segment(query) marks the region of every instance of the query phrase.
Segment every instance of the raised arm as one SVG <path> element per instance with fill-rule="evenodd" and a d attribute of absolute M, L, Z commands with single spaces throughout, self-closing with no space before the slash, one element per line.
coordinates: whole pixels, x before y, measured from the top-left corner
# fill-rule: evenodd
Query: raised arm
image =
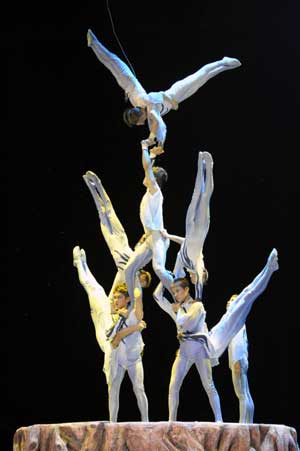
<path fill-rule="evenodd" d="M 173 310 L 172 305 L 172 303 L 168 301 L 168 299 L 163 296 L 164 288 L 164 287 L 161 281 L 155 290 L 153 294 L 154 299 L 161 309 L 163 310 L 170 315 L 175 322 L 176 322 L 176 314 Z"/>
<path fill-rule="evenodd" d="M 148 148 L 149 144 L 149 140 L 145 140 L 141 142 L 142 152 L 142 163 L 145 174 L 146 181 L 147 183 L 147 187 L 152 195 L 153 194 L 154 194 L 159 188 L 154 175 L 151 161 Z"/>
<path fill-rule="evenodd" d="M 162 230 L 161 233 L 164 238 L 170 239 L 170 240 L 175 242 L 180 245 L 184 242 L 185 238 L 175 235 L 170 234 L 166 231 L 168 230 Z"/>

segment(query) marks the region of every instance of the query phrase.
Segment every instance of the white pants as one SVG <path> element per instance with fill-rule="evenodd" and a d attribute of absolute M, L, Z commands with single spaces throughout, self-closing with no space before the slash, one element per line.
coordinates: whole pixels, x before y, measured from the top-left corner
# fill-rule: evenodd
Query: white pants
<path fill-rule="evenodd" d="M 233 68 L 235 67 L 224 63 L 224 60 L 220 60 L 215 62 L 207 64 L 194 73 L 175 83 L 167 90 L 164 93 L 178 104 L 191 96 L 210 79 L 222 72 Z M 143 93 L 143 89 L 138 81 L 128 66 L 115 54 L 109 51 L 96 37 L 92 32 L 89 32 L 91 39 L 90 45 L 98 59 L 112 74 L 121 88 L 126 92 L 130 92 L 140 88 Z M 137 107 L 141 105 L 133 105 Z"/>
<path fill-rule="evenodd" d="M 129 377 L 132 383 L 133 388 L 137 401 L 141 416 L 141 421 L 149 421 L 148 414 L 148 403 L 144 388 L 144 375 L 143 366 L 141 358 L 135 362 L 130 364 L 126 368 L 118 363 L 117 371 L 115 372 L 115 376 L 111 382 L 108 386 L 109 404 L 109 413 L 111 422 L 116 422 L 117 420 L 119 408 L 119 399 L 120 387 L 124 377 L 127 369 Z"/>
<path fill-rule="evenodd" d="M 247 361 L 240 360 L 232 364 L 232 379 L 235 393 L 239 400 L 239 423 L 253 423 L 254 413 L 254 405 L 253 400 L 250 393 L 247 375 L 248 365 Z"/>
<path fill-rule="evenodd" d="M 230 305 L 226 312 L 218 323 L 213 327 L 209 333 L 209 337 L 215 350 L 215 357 L 220 357 L 228 346 L 230 342 L 244 325 L 248 315 L 254 302 L 257 298 L 265 289 L 274 271 L 278 270 L 277 257 L 277 251 L 273 250 L 269 257 L 266 265 L 262 271 L 256 277 L 234 300 Z"/>
<path fill-rule="evenodd" d="M 213 161 L 211 155 L 207 152 L 199 152 L 197 174 L 193 194 L 186 216 L 186 232 L 185 239 L 178 253 L 174 271 L 176 277 L 182 277 L 184 267 L 191 270 L 196 271 L 195 298 L 202 299 L 203 283 L 203 274 L 204 264 L 202 251 L 209 228 L 210 222 L 210 212 L 209 208 L 211 196 L 213 191 Z"/>
<path fill-rule="evenodd" d="M 188 341 L 182 342 L 180 348 L 173 364 L 169 389 L 169 421 L 177 421 L 177 412 L 179 404 L 179 394 L 182 383 L 186 375 L 193 364 L 196 365 L 202 384 L 206 392 L 215 417 L 215 421 L 222 421 L 222 417 L 219 396 L 213 382 L 211 364 L 210 360 L 206 355 L 206 351 L 201 343 L 192 340 Z"/>
<path fill-rule="evenodd" d="M 166 288 L 171 292 L 171 285 L 173 281 L 173 277 L 171 273 L 165 269 L 166 257 L 167 250 L 169 246 L 169 240 L 162 237 L 159 231 L 152 231 L 151 233 L 141 245 L 137 247 L 131 256 L 125 268 L 125 279 L 130 299 L 134 299 L 135 278 L 137 272 L 152 260 L 153 270 Z"/>

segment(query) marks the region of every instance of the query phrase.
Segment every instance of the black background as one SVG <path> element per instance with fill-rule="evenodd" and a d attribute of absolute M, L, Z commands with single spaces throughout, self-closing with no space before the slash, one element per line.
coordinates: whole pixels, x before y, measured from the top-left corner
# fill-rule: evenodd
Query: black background
<path fill-rule="evenodd" d="M 9 234 L 3 235 L 3 247 L 7 247 L 7 276 L 3 282 L 3 304 L 1 323 L 3 335 L 1 432 L 2 450 L 11 449 L 13 432 L 19 427 L 34 424 L 108 419 L 107 390 L 102 370 L 103 356 L 96 343 L 86 295 L 72 265 L 72 249 L 77 243 L 85 249 L 90 267 L 97 279 L 108 292 L 115 273 L 113 261 L 100 231 L 95 206 L 81 176 L 89 168 L 100 176 L 133 245 L 143 232 L 137 212 L 143 191 L 139 141 L 149 133 L 146 127 L 127 128 L 121 117 L 125 106 L 123 93 L 107 69 L 101 65 L 86 44 L 86 32 L 89 26 L 107 47 L 122 57 L 111 27 L 105 1 L 84 1 L 80 7 L 69 1 L 21 5 L 4 25 L 1 44 L 3 67 L 7 77 L 3 92 L 1 123 L 9 138 L 2 153 L 10 158 L 3 168 L 9 211 L 6 216 Z M 139 79 L 147 91 L 167 89 L 173 82 L 226 55 L 239 58 L 243 64 L 240 68 L 220 74 L 164 118 L 168 128 L 165 154 L 158 160 L 169 172 L 169 181 L 165 189 L 164 218 L 168 232 L 184 235 L 185 214 L 193 189 L 198 151 L 207 149 L 214 157 L 215 188 L 211 203 L 211 224 L 204 250 L 210 277 L 204 292 L 208 326 L 212 327 L 223 313 L 227 299 L 248 284 L 264 265 L 272 247 L 278 248 L 280 269 L 272 278 L 269 286 L 253 307 L 247 323 L 250 362 L 249 383 L 255 406 L 255 422 L 293 425 L 299 434 L 298 372 L 299 340 L 298 312 L 299 208 L 298 126 L 299 122 L 299 10 L 294 2 L 227 1 L 193 2 L 154 1 L 145 4 L 134 0 L 130 2 L 110 2 L 118 35 Z M 178 344 L 172 320 L 153 303 L 150 289 L 144 293 L 145 319 L 148 325 L 143 335 L 146 346 L 144 356 L 145 382 L 151 421 L 167 420 L 167 393 L 171 367 Z M 178 420 L 213 421 L 213 416 L 197 373 L 193 367 L 183 384 Z M 224 421 L 238 421 L 238 408 L 225 353 L 213 375 L 220 395 Z M 139 413 L 127 375 L 121 389 L 119 421 L 139 420 Z M 173 243 L 168 252 L 168 267 L 172 268 L 177 248 Z"/>

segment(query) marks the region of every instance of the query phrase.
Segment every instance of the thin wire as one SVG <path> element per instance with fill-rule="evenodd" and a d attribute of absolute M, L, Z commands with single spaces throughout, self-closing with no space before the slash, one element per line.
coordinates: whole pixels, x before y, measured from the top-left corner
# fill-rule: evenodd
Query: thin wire
<path fill-rule="evenodd" d="M 136 77 L 136 75 L 132 65 L 131 64 L 123 48 L 115 30 L 115 27 L 113 21 L 112 16 L 109 5 L 109 0 L 106 0 L 106 4 L 110 20 L 112 27 L 113 32 L 116 39 L 120 48 L 132 71 L 135 77 Z"/>

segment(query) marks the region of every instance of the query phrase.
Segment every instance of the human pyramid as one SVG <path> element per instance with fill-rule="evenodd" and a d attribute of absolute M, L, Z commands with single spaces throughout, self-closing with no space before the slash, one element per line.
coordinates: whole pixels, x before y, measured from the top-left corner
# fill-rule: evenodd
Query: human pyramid
<path fill-rule="evenodd" d="M 109 411 L 109 420 L 116 423 L 118 416 L 120 387 L 126 371 L 132 383 L 142 421 L 148 421 L 148 401 L 145 393 L 142 357 L 143 343 L 142 332 L 146 325 L 143 319 L 143 290 L 151 285 L 151 274 L 143 268 L 151 261 L 153 269 L 160 281 L 153 295 L 155 301 L 176 323 L 179 348 L 171 372 L 168 398 L 169 406 L 169 421 L 176 421 L 179 402 L 179 391 L 185 377 L 192 365 L 196 365 L 203 386 L 207 394 L 216 421 L 223 422 L 219 396 L 213 382 L 212 368 L 227 348 L 235 391 L 239 399 L 240 422 L 253 423 L 254 405 L 250 394 L 247 377 L 248 360 L 245 321 L 256 298 L 265 290 L 272 275 L 278 268 L 278 258 L 276 249 L 272 250 L 263 269 L 240 294 L 232 296 L 228 302 L 226 311 L 218 323 L 209 332 L 205 321 L 206 315 L 201 295 L 209 274 L 204 265 L 203 248 L 210 224 L 209 206 L 213 188 L 213 159 L 209 152 L 199 152 L 197 172 L 192 198 L 186 215 L 185 238 L 171 235 L 165 230 L 163 220 L 163 199 L 162 188 L 168 177 L 165 169 L 155 166 L 155 157 L 163 154 L 167 128 L 162 117 L 172 109 L 176 110 L 181 102 L 192 95 L 211 78 L 226 70 L 237 68 L 242 64 L 237 59 L 226 57 L 219 61 L 207 64 L 191 75 L 175 83 L 166 91 L 147 93 L 127 65 L 102 45 L 90 29 L 87 35 L 88 46 L 93 50 L 100 62 L 108 68 L 124 91 L 133 106 L 125 111 L 123 117 L 128 126 L 143 125 L 147 120 L 150 134 L 141 143 L 141 158 L 145 176 L 143 183 L 146 189 L 140 205 L 140 218 L 145 232 L 133 249 L 129 245 L 125 231 L 100 180 L 94 172 L 87 171 L 83 178 L 93 197 L 98 213 L 102 232 L 118 270 L 108 297 L 87 266 L 86 252 L 77 245 L 73 250 L 73 262 L 78 272 L 79 279 L 88 296 L 97 341 L 104 354 L 104 370 L 108 387 Z M 165 268 L 166 254 L 171 240 L 177 242 L 180 246 L 172 273 Z M 194 287 L 194 298 L 190 293 L 190 282 Z M 165 296 L 165 290 L 169 291 L 170 301 Z"/>

